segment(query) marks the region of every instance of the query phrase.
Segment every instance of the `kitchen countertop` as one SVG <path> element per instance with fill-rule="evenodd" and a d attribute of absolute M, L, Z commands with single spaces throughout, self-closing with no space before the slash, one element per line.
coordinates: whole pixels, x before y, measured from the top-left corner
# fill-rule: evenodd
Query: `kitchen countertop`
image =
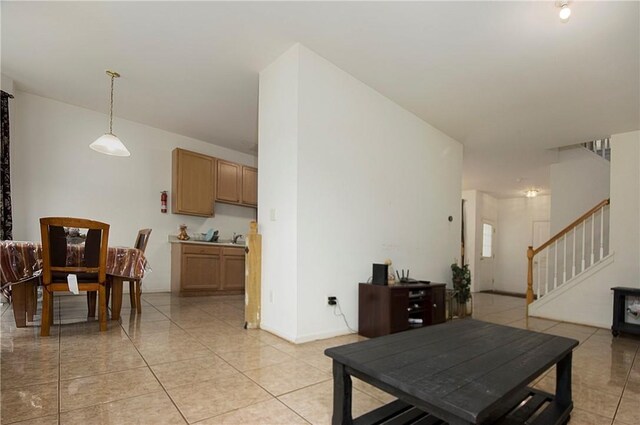
<path fill-rule="evenodd" d="M 174 235 L 169 235 L 168 240 L 171 243 L 176 243 L 195 244 L 202 245 L 231 247 L 240 248 L 245 248 L 244 240 L 239 244 L 234 244 L 229 241 L 212 242 L 200 241 L 191 239 L 186 241 L 180 240 Z"/>

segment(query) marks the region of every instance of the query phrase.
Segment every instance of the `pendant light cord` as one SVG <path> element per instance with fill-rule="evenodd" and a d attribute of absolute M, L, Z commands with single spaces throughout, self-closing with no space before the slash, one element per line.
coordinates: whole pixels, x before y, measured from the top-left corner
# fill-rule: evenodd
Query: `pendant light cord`
<path fill-rule="evenodd" d="M 110 109 L 109 130 L 109 134 L 113 134 L 112 132 L 113 116 L 113 112 L 114 84 L 114 75 L 111 75 L 110 99 Z"/>

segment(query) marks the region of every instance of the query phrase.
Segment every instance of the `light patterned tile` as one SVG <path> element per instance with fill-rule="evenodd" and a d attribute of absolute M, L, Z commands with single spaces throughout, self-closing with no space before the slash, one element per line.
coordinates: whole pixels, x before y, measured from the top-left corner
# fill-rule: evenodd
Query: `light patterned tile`
<path fill-rule="evenodd" d="M 166 389 L 204 381 L 237 375 L 239 375 L 239 372 L 215 354 L 211 353 L 207 356 L 183 361 L 159 364 L 151 367 L 156 376 Z"/>
<path fill-rule="evenodd" d="M 243 375 L 238 375 L 190 384 L 169 389 L 167 391 L 182 413 L 190 423 L 196 422 L 205 419 L 272 398 L 268 393 Z"/>
<path fill-rule="evenodd" d="M 129 370 L 61 381 L 60 385 L 61 411 L 63 412 L 117 400 L 129 398 L 160 390 L 161 386 L 148 368 L 144 367 Z"/>
<path fill-rule="evenodd" d="M 635 394 L 631 394 L 627 395 L 626 392 L 621 401 L 615 416 L 615 420 L 619 422 L 631 424 L 638 424 L 638 411 L 640 404 L 640 398 Z"/>
<path fill-rule="evenodd" d="M 327 381 L 292 392 L 277 398 L 312 424 L 322 425 L 331 423 L 333 400 L 333 382 Z M 354 388 L 352 407 L 353 417 L 357 417 L 386 404 Z"/>
<path fill-rule="evenodd" d="M 292 360 L 262 368 L 245 371 L 244 374 L 257 383 L 272 394 L 277 396 L 314 384 L 331 379 L 333 375 L 321 371 L 299 360 Z"/>
<path fill-rule="evenodd" d="M 578 408 L 574 408 L 571 413 L 571 418 L 567 425 L 607 425 L 611 424 L 612 419 L 594 413 L 588 412 Z"/>
<path fill-rule="evenodd" d="M 80 377 L 138 368 L 146 366 L 145 361 L 132 344 L 123 349 L 96 353 L 86 356 L 75 356 L 61 359 L 60 368 L 60 380 L 66 380 Z"/>
<path fill-rule="evenodd" d="M 56 425 L 59 423 L 57 413 L 56 415 L 52 415 L 38 418 L 25 420 L 26 421 L 15 422 L 10 425 Z"/>
<path fill-rule="evenodd" d="M 82 425 L 89 424 L 112 425 L 136 424 L 143 425 L 149 424 L 158 425 L 182 425 L 186 424 L 180 413 L 173 404 L 167 394 L 161 390 L 143 395 L 104 403 L 61 413 L 60 422 L 64 425 Z"/>
<path fill-rule="evenodd" d="M 48 383 L 46 384 L 41 384 L 9 389 L 3 389 L 1 393 L 1 404 L 0 417 L 3 423 L 8 423 L 57 414 L 58 406 L 58 398 L 57 383 Z"/>
<path fill-rule="evenodd" d="M 197 422 L 198 425 L 234 425 L 257 424 L 273 424 L 304 425 L 309 423 L 304 419 L 276 399 L 272 399 L 235 410 L 234 411 Z"/>
<path fill-rule="evenodd" d="M 292 357 L 270 346 L 264 346 L 239 352 L 223 352 L 217 354 L 237 369 L 241 371 L 246 371 L 252 369 L 256 369 L 285 362 L 291 361 Z"/>
<path fill-rule="evenodd" d="M 49 363 L 44 363 L 40 364 L 34 361 L 5 361 L 2 359 L 0 366 L 1 370 L 0 374 L 1 390 L 13 388 L 18 388 L 31 385 L 49 383 L 58 381 L 58 375 L 59 367 L 57 361 Z"/>

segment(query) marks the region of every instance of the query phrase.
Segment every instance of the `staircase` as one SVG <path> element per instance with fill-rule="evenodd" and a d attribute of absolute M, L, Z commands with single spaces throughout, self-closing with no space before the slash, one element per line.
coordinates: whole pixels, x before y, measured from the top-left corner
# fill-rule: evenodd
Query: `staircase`
<path fill-rule="evenodd" d="M 578 218 L 539 247 L 534 249 L 531 245 L 527 250 L 528 267 L 527 280 L 527 304 L 531 304 L 535 300 L 539 300 L 575 279 L 605 260 L 609 254 L 609 211 L 610 199 L 605 199 Z"/>
<path fill-rule="evenodd" d="M 603 138 L 605 139 L 600 139 L 592 141 L 586 142 L 580 144 L 581 146 L 597 155 L 606 160 L 609 161 L 611 160 L 611 153 L 610 138 Z"/>

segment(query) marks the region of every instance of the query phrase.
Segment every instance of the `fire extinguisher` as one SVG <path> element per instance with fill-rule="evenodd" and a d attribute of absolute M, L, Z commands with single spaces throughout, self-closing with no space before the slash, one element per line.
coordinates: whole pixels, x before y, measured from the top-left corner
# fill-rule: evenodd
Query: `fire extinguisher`
<path fill-rule="evenodd" d="M 162 191 L 161 194 L 161 213 L 167 213 L 167 202 L 168 196 L 167 191 Z"/>

